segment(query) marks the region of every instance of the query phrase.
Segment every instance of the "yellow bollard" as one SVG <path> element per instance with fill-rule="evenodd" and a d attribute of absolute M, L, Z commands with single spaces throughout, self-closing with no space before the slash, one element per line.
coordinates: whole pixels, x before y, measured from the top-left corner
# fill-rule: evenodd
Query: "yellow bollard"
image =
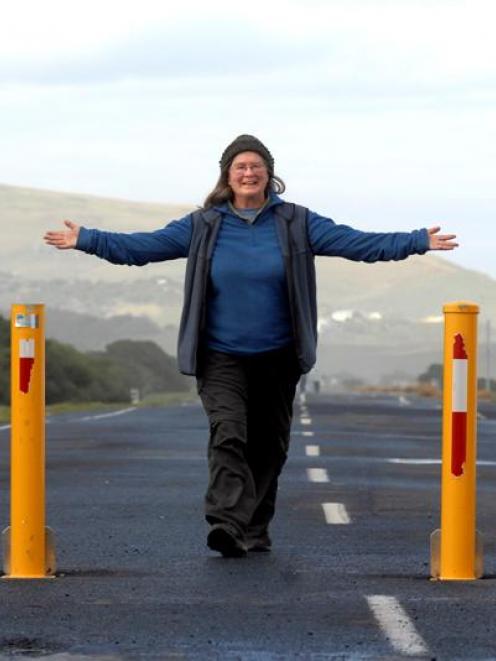
<path fill-rule="evenodd" d="M 12 308 L 11 325 L 11 526 L 3 531 L 4 561 L 5 578 L 41 578 L 53 576 L 55 571 L 54 533 L 45 526 L 45 361 L 44 304 L 26 305 L 14 304 Z"/>
<path fill-rule="evenodd" d="M 441 494 L 441 528 L 431 534 L 431 577 L 442 580 L 473 580 L 483 575 L 482 537 L 476 529 L 476 445 L 477 405 L 477 325 L 478 305 L 466 302 L 457 302 L 444 305 L 443 309 L 445 317 L 444 351 L 443 417 L 442 473 Z"/>

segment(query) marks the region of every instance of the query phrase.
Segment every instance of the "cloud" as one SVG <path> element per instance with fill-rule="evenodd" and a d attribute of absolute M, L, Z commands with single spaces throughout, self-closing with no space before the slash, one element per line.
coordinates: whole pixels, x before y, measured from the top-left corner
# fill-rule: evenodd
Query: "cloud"
<path fill-rule="evenodd" d="M 215 29 L 197 20 L 188 20 L 146 29 L 96 49 L 59 56 L 52 55 L 30 59 L 20 58 L 3 59 L 0 65 L 0 81 L 14 83 L 59 84 L 79 84 L 115 82 L 131 79 L 174 79 L 185 77 L 209 75 L 219 77 L 235 74 L 241 77 L 248 74 L 283 70 L 297 64 L 308 64 L 322 56 L 323 44 L 296 42 L 283 33 L 269 33 L 251 24 L 242 24 L 234 20 L 216 21 Z"/>
<path fill-rule="evenodd" d="M 188 16 L 186 11 L 195 4 L 185 0 L 184 7 L 166 20 L 165 13 L 154 15 L 147 4 L 134 30 L 129 29 L 132 14 L 126 11 L 116 14 L 117 27 L 110 28 L 110 15 L 105 15 L 107 27 L 97 22 L 96 38 L 89 26 L 95 15 L 86 16 L 79 32 L 74 25 L 68 32 L 74 36 L 74 49 L 63 39 L 59 51 L 52 37 L 45 51 L 0 57 L 0 83 L 14 85 L 107 87 L 128 83 L 142 85 L 164 84 L 186 97 L 215 94 L 234 100 L 250 91 L 256 103 L 261 95 L 278 95 L 305 103 L 344 103 L 362 98 L 364 104 L 397 102 L 422 103 L 453 102 L 468 104 L 474 95 L 483 103 L 494 103 L 496 47 L 490 29 L 491 10 L 486 2 L 480 2 L 479 11 L 468 11 L 464 2 L 424 2 L 420 0 L 397 3 L 386 0 L 352 0 L 346 3 L 326 3 L 314 0 L 310 7 L 295 0 L 268 6 L 264 11 L 264 20 L 260 20 L 260 3 L 229 9 L 215 2 L 212 11 L 198 8 Z"/>

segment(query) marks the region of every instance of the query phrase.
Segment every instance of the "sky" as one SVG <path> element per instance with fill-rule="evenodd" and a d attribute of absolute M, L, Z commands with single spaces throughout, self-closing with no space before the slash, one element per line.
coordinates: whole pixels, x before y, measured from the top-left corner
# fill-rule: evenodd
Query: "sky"
<path fill-rule="evenodd" d="M 241 133 L 255 134 L 275 156 L 276 172 L 287 184 L 285 199 L 300 203 L 337 221 L 368 231 L 403 231 L 440 224 L 446 232 L 456 232 L 462 246 L 448 257 L 462 266 L 496 275 L 496 192 L 496 1 L 484 0 L 252 0 L 248 3 L 188 0 L 173 2 L 112 0 L 58 1 L 18 0 L 3 7 L 0 25 L 0 183 L 164 203 L 201 204 L 218 179 L 218 161 L 225 146 Z"/>

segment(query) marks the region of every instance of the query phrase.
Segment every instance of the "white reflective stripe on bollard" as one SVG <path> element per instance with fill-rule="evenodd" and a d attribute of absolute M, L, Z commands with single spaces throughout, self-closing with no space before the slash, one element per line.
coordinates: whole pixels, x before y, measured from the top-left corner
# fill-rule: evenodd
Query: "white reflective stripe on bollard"
<path fill-rule="evenodd" d="M 452 412 L 467 412 L 467 403 L 468 399 L 467 395 L 468 373 L 468 359 L 453 359 L 453 376 L 452 399 Z"/>

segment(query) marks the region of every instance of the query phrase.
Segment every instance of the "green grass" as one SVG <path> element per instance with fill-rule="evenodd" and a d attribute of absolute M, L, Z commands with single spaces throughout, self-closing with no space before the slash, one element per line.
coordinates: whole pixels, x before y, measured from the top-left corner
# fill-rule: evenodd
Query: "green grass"
<path fill-rule="evenodd" d="M 99 411 L 112 411 L 132 406 L 130 402 L 105 403 L 99 402 L 65 402 L 46 406 L 46 415 L 48 416 L 74 412 Z M 195 401 L 197 397 L 196 392 L 162 392 L 160 393 L 152 393 L 146 396 L 137 406 L 140 408 L 146 408 L 150 407 L 154 408 L 170 406 L 187 402 Z M 10 408 L 6 406 L 0 406 L 0 423 L 6 423 L 10 422 Z"/>
<path fill-rule="evenodd" d="M 195 401 L 197 398 L 196 392 L 188 391 L 190 392 L 170 392 L 152 393 L 144 398 L 138 405 L 140 407 L 149 408 L 175 405 L 178 404 Z"/>

